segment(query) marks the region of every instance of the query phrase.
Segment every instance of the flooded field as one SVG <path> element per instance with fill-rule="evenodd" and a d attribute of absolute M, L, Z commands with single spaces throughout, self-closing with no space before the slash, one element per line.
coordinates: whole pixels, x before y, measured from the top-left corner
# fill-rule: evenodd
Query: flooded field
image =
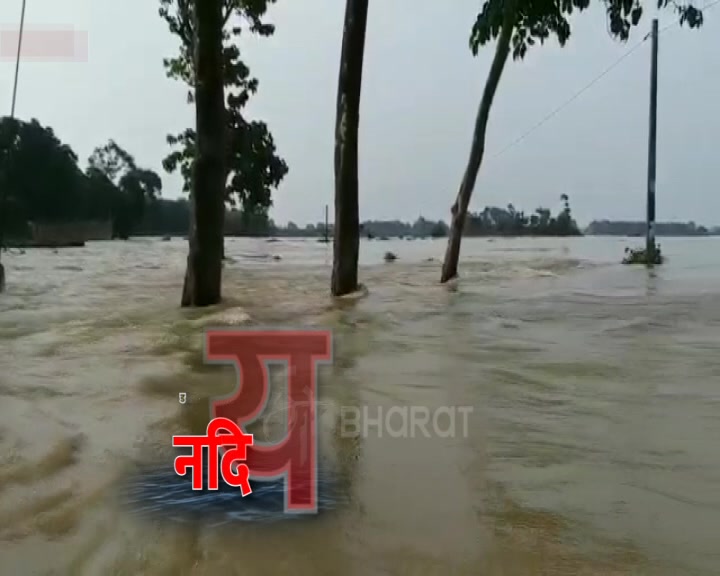
<path fill-rule="evenodd" d="M 437 284 L 445 241 L 363 242 L 361 280 L 370 289 L 366 297 L 334 304 L 328 296 L 331 248 L 315 241 L 228 239 L 223 306 L 204 310 L 180 310 L 179 303 L 187 246 L 182 240 L 91 243 L 84 248 L 58 251 L 38 250 L 4 256 L 9 291 L 0 297 L 0 575 L 345 575 L 712 575 L 720 572 L 720 239 L 663 239 L 662 248 L 670 261 L 656 272 L 618 265 L 625 247 L 642 239 L 581 238 L 577 239 L 468 239 L 463 243 L 462 280 L 454 289 Z M 203 329 L 218 326 L 308 326 L 332 328 L 335 335 L 334 365 L 321 372 L 320 393 L 323 406 L 472 406 L 467 433 L 448 438 L 339 437 L 331 414 L 321 421 L 320 455 L 336 472 L 348 497 L 342 507 L 316 518 L 273 525 L 180 525 L 134 515 L 120 498 L 124 481 L 141 465 L 172 465 L 171 434 L 202 430 L 208 419 L 208 397 L 228 393 L 236 383 L 232 368 L 204 365 L 201 348 Z M 400 257 L 389 265 L 382 261 L 386 249 Z M 177 403 L 180 391 L 188 394 L 187 405 Z"/>

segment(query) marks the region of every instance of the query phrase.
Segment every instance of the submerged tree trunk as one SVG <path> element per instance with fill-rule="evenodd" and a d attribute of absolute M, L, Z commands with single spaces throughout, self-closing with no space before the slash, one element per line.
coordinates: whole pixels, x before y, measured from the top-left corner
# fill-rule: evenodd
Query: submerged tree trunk
<path fill-rule="evenodd" d="M 181 306 L 206 306 L 218 303 L 221 299 L 221 290 L 223 243 L 225 166 L 225 118 L 222 49 L 223 14 L 221 0 L 203 0 L 193 2 L 196 37 L 195 60 L 196 83 L 195 90 L 196 122 L 196 148 L 191 195 L 192 204 L 189 237 L 189 253 Z"/>
<path fill-rule="evenodd" d="M 334 296 L 341 296 L 358 290 L 358 263 L 360 234 L 359 221 L 358 144 L 359 114 L 365 41 L 369 0 L 346 0 L 346 8 L 338 87 L 335 136 L 335 203 L 334 252 L 331 291 Z"/>
<path fill-rule="evenodd" d="M 442 268 L 441 282 L 447 282 L 457 276 L 458 265 L 461 241 L 469 204 L 475 185 L 484 154 L 486 132 L 491 106 L 506 62 L 509 54 L 511 40 L 517 13 L 516 3 L 512 2 L 506 9 L 503 19 L 503 26 L 496 45 L 496 50 L 487 79 L 477 115 L 469 160 L 459 190 L 456 200 L 451 210 L 452 216 L 447 247 Z"/>

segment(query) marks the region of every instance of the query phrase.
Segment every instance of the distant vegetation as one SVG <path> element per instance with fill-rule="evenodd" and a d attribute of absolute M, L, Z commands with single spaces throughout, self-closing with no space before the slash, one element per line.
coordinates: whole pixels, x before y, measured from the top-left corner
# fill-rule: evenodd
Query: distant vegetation
<path fill-rule="evenodd" d="M 612 221 L 604 220 L 602 221 L 593 221 L 587 228 L 585 233 L 589 235 L 628 236 L 644 236 L 646 231 L 646 223 L 639 221 Z M 677 237 L 720 235 L 720 227 L 709 229 L 703 226 L 698 226 L 693 222 L 661 222 L 656 224 L 656 236 Z"/>
<path fill-rule="evenodd" d="M 36 120 L 25 122 L 3 118 L 0 122 L 0 149 L 5 205 L 3 224 L 6 237 L 22 240 L 30 235 L 30 223 L 70 224 L 91 221 L 111 221 L 113 237 L 146 236 L 189 236 L 190 202 L 184 198 L 173 200 L 160 198 L 161 180 L 155 172 L 139 167 L 132 155 L 112 140 L 94 151 L 83 170 L 74 151 L 58 139 L 51 128 L 43 126 Z M 300 226 L 290 221 L 285 227 L 274 223 L 268 214 L 270 191 L 284 172 L 279 160 L 277 174 L 269 181 L 256 182 L 256 189 L 229 187 L 226 191 L 227 206 L 223 231 L 226 236 L 324 237 L 326 223 L 320 222 Z M 464 236 L 577 236 L 582 234 L 572 216 L 568 195 L 561 195 L 561 209 L 555 214 L 542 206 L 529 215 L 510 204 L 505 208 L 487 207 L 480 212 L 469 212 L 464 232 Z M 449 229 L 448 223 L 426 219 L 422 216 L 413 222 L 371 220 L 360 223 L 361 235 L 368 238 L 408 237 L 412 238 L 447 237 Z M 646 225 L 642 222 L 593 221 L 585 234 L 604 235 L 643 236 Z M 718 232 L 690 223 L 657 223 L 657 236 L 701 236 Z M 270 140 L 264 158 L 273 158 Z M 329 236 L 334 236 L 334 225 L 329 225 Z"/>
<path fill-rule="evenodd" d="M 550 210 L 542 207 L 535 210 L 533 214 L 527 215 L 523 211 L 519 211 L 511 204 L 505 209 L 494 207 L 485 208 L 482 213 L 469 213 L 464 234 L 466 236 L 581 236 L 582 234 L 572 216 L 568 196 L 564 194 L 560 196 L 563 206 L 558 215 L 552 215 Z"/>
<path fill-rule="evenodd" d="M 512 204 L 505 209 L 496 207 L 487 207 L 481 212 L 475 213 L 469 212 L 463 236 L 578 236 L 582 235 L 571 214 L 568 197 L 564 195 L 560 197 L 564 205 L 557 215 L 553 215 L 549 209 L 539 208 L 532 214 L 528 215 L 524 212 L 516 210 Z M 426 220 L 422 217 L 412 224 L 395 221 L 376 221 L 364 222 L 362 226 L 364 234 L 378 237 L 443 237 L 447 236 L 449 228 L 445 222 Z"/>
<path fill-rule="evenodd" d="M 30 235 L 30 223 L 55 224 L 88 221 L 111 221 L 114 237 L 128 238 L 134 231 L 136 226 L 145 216 L 145 207 L 159 196 L 162 185 L 160 177 L 154 172 L 138 166 L 132 156 L 113 141 L 96 149 L 88 160 L 85 172 L 78 166 L 78 157 L 72 149 L 58 139 L 51 128 L 42 126 L 37 120 L 26 122 L 0 117 L 0 186 L 2 190 L 2 231 L 5 237 L 23 239 Z"/>
<path fill-rule="evenodd" d="M 582 235 L 571 215 L 568 196 L 564 195 L 560 197 L 563 204 L 558 214 L 553 216 L 549 209 L 539 208 L 529 216 L 510 205 L 505 209 L 487 206 L 482 212 L 469 214 L 465 236 L 577 236 Z M 247 213 L 240 210 L 229 210 L 225 218 L 225 235 L 233 236 L 323 237 L 325 233 L 325 222 L 318 222 L 301 226 L 291 221 L 286 226 L 278 225 L 269 218 L 264 210 L 253 213 Z M 360 226 L 362 236 L 376 239 L 399 237 L 434 238 L 447 237 L 449 227 L 445 222 L 429 220 L 421 216 L 414 222 L 370 220 L 362 222 Z M 141 233 L 147 235 L 186 234 L 189 217 L 189 204 L 184 200 L 157 200 L 148 209 L 148 216 L 140 228 Z M 334 226 L 330 222 L 328 235 L 333 236 Z"/>
<path fill-rule="evenodd" d="M 4 195 L 2 228 L 6 239 L 21 243 L 31 237 L 31 223 L 83 225 L 89 222 L 111 222 L 112 237 L 125 239 L 131 236 L 189 236 L 192 204 L 185 198 L 173 200 L 160 198 L 162 184 L 158 174 L 138 166 L 133 156 L 113 140 L 95 149 L 83 170 L 74 151 L 57 137 L 52 128 L 41 125 L 37 120 L 26 122 L 0 118 L 0 174 Z M 256 236 L 321 237 L 325 236 L 325 222 L 319 222 L 301 227 L 290 221 L 286 226 L 276 225 L 269 217 L 270 191 L 285 173 L 284 164 L 273 156 L 273 146 L 268 136 L 263 157 L 268 163 L 255 160 L 264 173 L 275 174 L 267 181 L 252 181 L 253 189 L 234 184 L 226 189 L 226 208 L 223 231 L 226 236 Z M 571 216 L 568 198 L 564 194 L 562 210 L 554 217 L 548 209 L 539 208 L 529 216 L 510 205 L 506 208 L 488 207 L 481 212 L 469 214 L 465 232 L 466 236 L 575 235 L 581 234 Z M 449 227 L 445 222 L 429 220 L 421 216 L 414 222 L 372 220 L 361 223 L 361 234 L 369 238 L 412 237 L 416 238 L 447 237 Z M 191 170 L 186 165 L 181 171 L 187 176 Z M 334 236 L 334 226 L 330 224 L 328 234 Z M 271 164 L 277 168 L 274 172 L 267 167 Z M 191 187 L 186 179 L 185 190 Z M 251 182 L 246 176 L 241 181 Z"/>
<path fill-rule="evenodd" d="M 34 119 L 28 122 L 2 117 L 0 121 L 0 186 L 2 194 L 2 218 L 0 222 L 0 244 L 3 237 L 11 243 L 23 243 L 31 238 L 31 224 L 84 224 L 88 222 L 111 222 L 112 237 L 126 239 L 133 235 L 189 235 L 190 203 L 187 199 L 170 200 L 160 198 L 162 182 L 158 173 L 138 166 L 133 156 L 114 141 L 95 149 L 83 170 L 76 153 L 58 138 L 51 127 L 44 126 Z M 230 235 L 268 235 L 273 226 L 267 215 L 271 184 L 252 181 L 258 187 L 249 192 L 247 188 L 229 187 L 227 202 L 232 208 L 226 211 L 225 232 Z"/>

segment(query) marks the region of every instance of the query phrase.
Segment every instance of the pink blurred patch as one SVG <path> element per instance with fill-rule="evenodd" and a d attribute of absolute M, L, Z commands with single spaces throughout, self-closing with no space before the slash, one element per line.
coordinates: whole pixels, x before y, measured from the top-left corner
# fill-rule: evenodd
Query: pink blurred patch
<path fill-rule="evenodd" d="M 21 55 L 21 61 L 42 62 L 88 62 L 88 33 L 84 31 L 77 31 L 72 28 L 29 29 L 26 27 L 23 35 Z M 19 29 L 6 27 L 0 30 L 0 62 L 15 61 L 17 53 Z"/>

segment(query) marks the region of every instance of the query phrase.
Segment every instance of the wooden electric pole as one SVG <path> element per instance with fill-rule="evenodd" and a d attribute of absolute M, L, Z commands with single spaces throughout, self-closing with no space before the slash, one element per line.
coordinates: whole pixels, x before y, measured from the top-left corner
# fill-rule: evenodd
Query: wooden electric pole
<path fill-rule="evenodd" d="M 655 205 L 656 171 L 657 123 L 658 56 L 658 19 L 653 19 L 652 24 L 651 38 L 652 42 L 651 65 L 650 94 L 649 133 L 648 164 L 647 199 L 647 221 L 646 244 L 646 256 L 648 264 L 654 264 L 656 247 L 655 240 Z"/>

